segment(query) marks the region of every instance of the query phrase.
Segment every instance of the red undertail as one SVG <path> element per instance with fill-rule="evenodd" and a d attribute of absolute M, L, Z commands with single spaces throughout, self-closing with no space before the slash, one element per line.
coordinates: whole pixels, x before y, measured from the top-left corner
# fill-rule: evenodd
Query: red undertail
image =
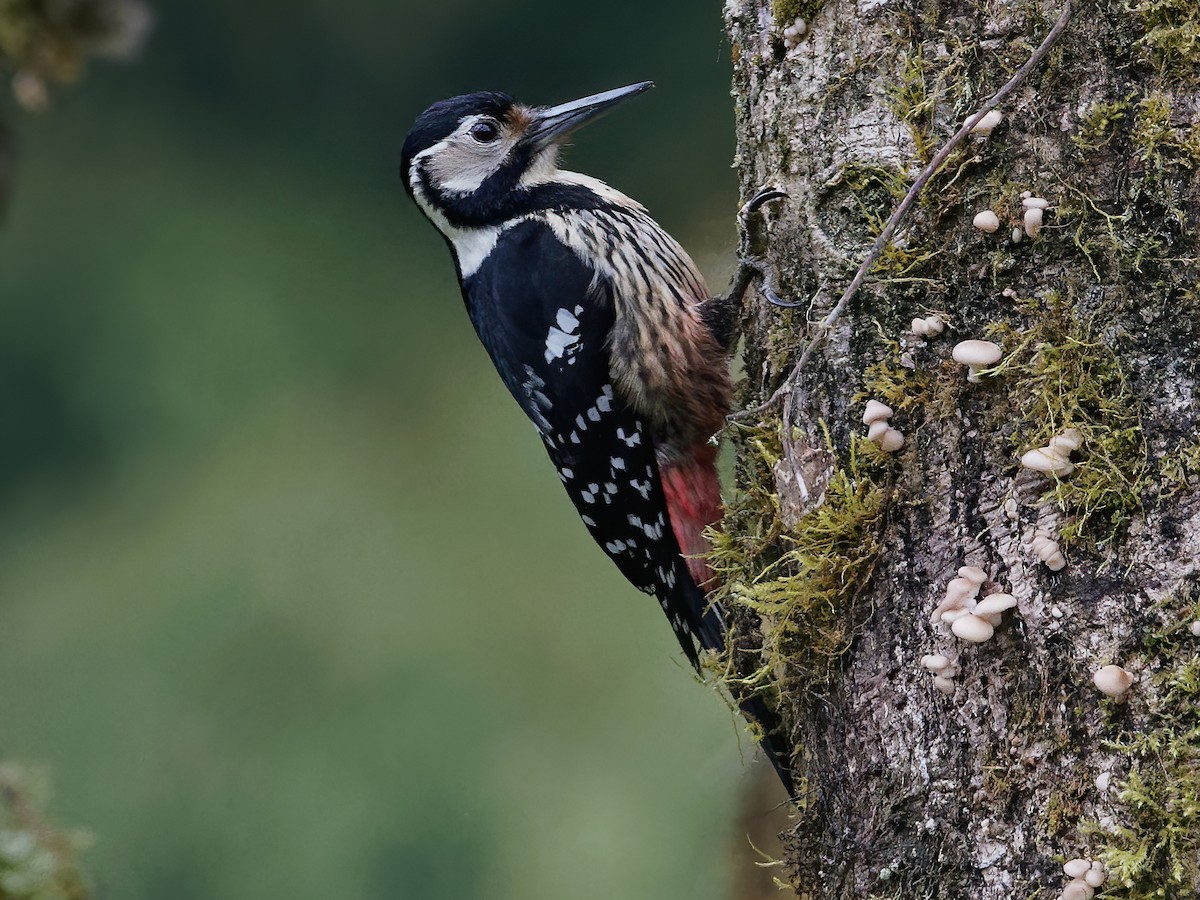
<path fill-rule="evenodd" d="M 683 462 L 663 467 L 660 472 L 672 528 L 696 584 L 706 590 L 712 587 L 713 572 L 704 558 L 696 558 L 711 549 L 703 534 L 704 528 L 717 522 L 722 514 L 720 490 L 716 469 L 717 449 L 705 443 L 694 446 Z"/>

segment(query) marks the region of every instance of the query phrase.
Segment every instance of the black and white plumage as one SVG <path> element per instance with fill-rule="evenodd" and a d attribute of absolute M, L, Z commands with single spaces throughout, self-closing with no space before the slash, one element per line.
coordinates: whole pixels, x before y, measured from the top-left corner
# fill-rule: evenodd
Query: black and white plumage
<path fill-rule="evenodd" d="M 615 302 L 609 280 L 597 276 L 546 221 L 535 216 L 504 229 L 492 252 L 462 284 L 471 320 L 506 386 L 534 424 L 569 495 L 589 532 L 633 585 L 659 599 L 688 658 L 698 664 L 696 639 L 702 649 L 722 649 L 722 623 L 693 581 L 669 521 L 653 436 L 613 382 L 609 341 L 615 323 Z M 575 298 L 580 302 L 564 304 L 564 298 Z"/>
<path fill-rule="evenodd" d="M 722 426 L 731 401 L 727 354 L 702 313 L 711 296 L 689 255 L 634 201 L 596 179 L 557 168 L 558 146 L 566 136 L 619 101 L 651 87 L 646 82 L 548 109 L 530 109 L 499 93 L 474 93 L 435 104 L 417 119 L 404 145 L 401 166 L 405 187 L 451 248 L 469 316 L 501 379 L 537 429 L 569 495 L 590 534 L 634 586 L 658 599 L 687 658 L 698 668 L 702 650 L 725 650 L 724 623 L 704 592 L 714 576 L 701 555 L 708 547 L 702 531 L 721 517 L 712 437 Z M 778 721 L 758 697 L 747 697 L 741 707 L 766 733 L 763 743 L 786 786 L 791 787 L 786 741 L 771 733 Z"/>

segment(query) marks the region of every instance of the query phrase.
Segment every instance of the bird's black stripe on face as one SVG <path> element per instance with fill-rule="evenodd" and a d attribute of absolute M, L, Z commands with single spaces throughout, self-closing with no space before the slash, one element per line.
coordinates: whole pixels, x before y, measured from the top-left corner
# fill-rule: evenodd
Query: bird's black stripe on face
<path fill-rule="evenodd" d="M 615 204 L 602 198 L 586 186 L 553 182 L 529 186 L 520 186 L 519 181 L 526 168 L 511 158 L 500 170 L 484 181 L 477 190 L 468 195 L 451 195 L 439 191 L 425 172 L 420 175 L 423 189 L 437 197 L 437 205 L 449 223 L 457 229 L 484 227 L 547 211 L 573 209 L 597 209 L 612 208 Z"/>

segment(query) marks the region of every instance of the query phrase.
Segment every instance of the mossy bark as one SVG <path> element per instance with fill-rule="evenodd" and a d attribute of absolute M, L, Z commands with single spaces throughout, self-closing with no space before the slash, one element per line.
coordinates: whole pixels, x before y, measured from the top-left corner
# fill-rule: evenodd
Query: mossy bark
<path fill-rule="evenodd" d="M 797 746 L 796 769 L 805 786 L 784 862 L 797 893 L 810 898 L 1053 898 L 1065 887 L 1064 858 L 1104 859 L 1110 870 L 1104 896 L 1190 898 L 1200 895 L 1200 641 L 1189 628 L 1200 615 L 1200 40 L 1194 0 L 1083 1 L 1045 65 L 1001 108 L 1005 118 L 989 138 L 972 137 L 933 181 L 855 300 L 800 377 L 794 453 L 780 440 L 778 403 L 733 425 L 739 480 L 715 559 L 763 691 L 776 702 Z M 740 176 L 745 197 L 769 183 L 791 198 L 770 208 L 750 241 L 797 310 L 774 307 L 752 290 L 745 305 L 746 410 L 764 402 L 786 378 L 816 319 L 832 306 L 914 176 L 952 132 L 1029 57 L 1062 8 L 1005 0 L 838 0 L 807 4 L 806 32 L 789 50 L 772 0 L 728 0 L 725 17 L 733 48 Z M 986 569 L 984 592 L 1004 591 L 1018 600 L 990 641 L 970 645 L 929 620 L 960 565 Z M 1074 471 L 1056 482 L 1019 468 L 1019 455 L 1071 427 L 1082 433 Z M 905 445 L 889 457 L 864 440 L 863 403 L 872 396 L 892 405 Z M 993 339 L 1006 353 L 994 372 L 973 385 L 949 356 L 956 341 Z M 1108 700 L 1092 685 L 1092 672 L 1114 662 L 1139 678 L 1123 702 Z M 939 652 L 957 661 L 952 696 L 938 692 L 920 657 Z M 1038 528 L 1058 541 L 1069 565 L 1051 573 L 1030 548 Z M 1032 239 L 1023 230 L 1022 191 L 1050 201 L 1042 231 Z M 909 323 L 934 312 L 948 324 L 941 336 L 916 337 Z M 973 216 L 994 209 L 1002 224 L 994 234 L 972 228 Z"/>

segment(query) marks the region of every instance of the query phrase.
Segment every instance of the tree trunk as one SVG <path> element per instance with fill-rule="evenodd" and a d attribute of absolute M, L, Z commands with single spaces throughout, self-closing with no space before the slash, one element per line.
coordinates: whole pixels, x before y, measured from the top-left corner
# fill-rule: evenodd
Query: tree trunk
<path fill-rule="evenodd" d="M 794 739 L 801 792 L 784 866 L 799 896 L 815 898 L 1053 898 L 1068 888 L 1063 861 L 1081 857 L 1106 864 L 1105 896 L 1191 898 L 1200 895 L 1200 396 L 1200 287 L 1200 21 L 1195 0 L 1082 0 L 1051 54 L 1001 107 L 1003 121 L 989 136 L 971 135 L 929 184 L 858 294 L 801 372 L 794 391 L 766 406 L 920 170 L 954 131 L 1032 55 L 1062 7 L 1004 0 L 773 0 L 728 0 L 726 16 L 734 57 L 739 169 L 744 196 L 769 183 L 790 196 L 766 209 L 749 242 L 779 294 L 801 306 L 783 310 L 751 290 L 744 314 L 747 413 L 732 426 L 739 480 L 714 557 L 746 652 Z M 974 644 L 952 632 L 951 617 L 986 636 L 992 625 L 942 602 L 962 565 L 985 570 L 979 598 L 1000 592 L 1016 598 L 990 639 Z M 868 398 L 890 405 L 905 444 L 893 454 L 868 441 L 862 415 Z M 994 341 L 1004 356 L 972 384 L 950 351 L 967 338 Z M 1106 697 L 1093 683 L 1094 672 L 1115 663 L 1137 679 L 1121 698 Z M 1049 202 L 1040 233 L 1022 205 L 1024 191 Z M 1021 467 L 1021 455 L 1038 447 L 1054 475 Z M 916 335 L 912 319 L 933 316 L 946 326 L 942 334 Z M 927 654 L 950 659 L 940 681 L 921 662 Z M 780 413 L 794 403 L 792 441 L 783 441 Z M 971 224 L 986 209 L 999 220 L 991 233 Z"/>

